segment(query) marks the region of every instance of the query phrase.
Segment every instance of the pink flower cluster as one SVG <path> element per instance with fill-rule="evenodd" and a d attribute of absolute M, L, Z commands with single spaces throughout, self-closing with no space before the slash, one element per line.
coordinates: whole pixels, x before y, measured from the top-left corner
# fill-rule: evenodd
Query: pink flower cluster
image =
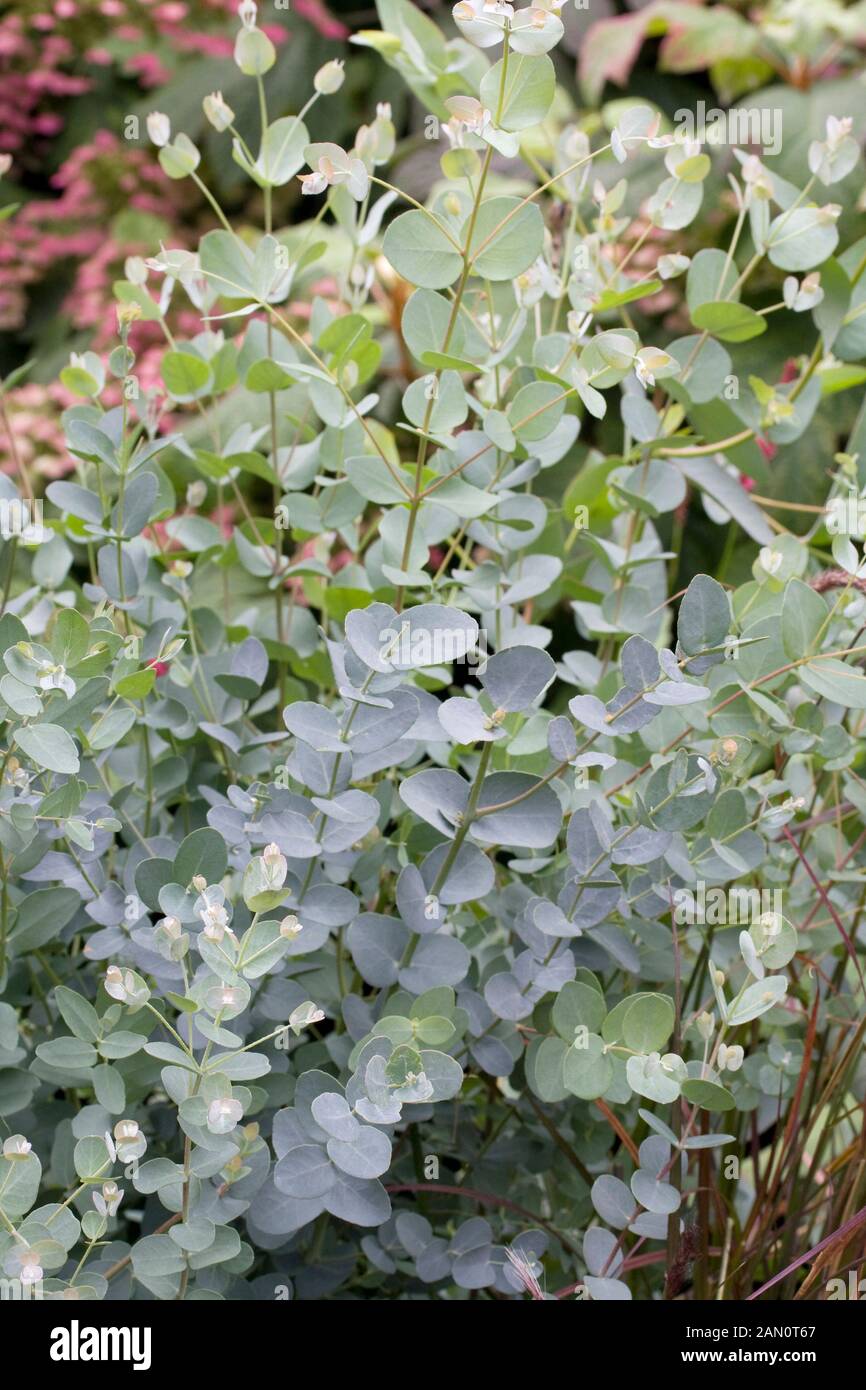
<path fill-rule="evenodd" d="M 119 140 L 108 131 L 99 131 L 91 144 L 79 147 L 50 181 L 59 194 L 55 199 L 30 201 L 5 225 L 0 245 L 0 329 L 18 329 L 24 321 L 27 286 L 45 278 L 53 269 L 79 260 L 75 284 L 64 308 L 77 328 L 98 329 L 112 310 L 110 287 L 109 266 L 119 271 L 124 256 L 153 248 L 115 243 L 108 231 L 114 214 L 124 209 L 153 214 L 174 224 L 177 219 L 177 202 L 185 193 L 167 179 L 149 151 Z"/>
<path fill-rule="evenodd" d="M 29 28 L 21 14 L 9 12 L 0 19 L 0 150 L 15 155 L 17 164 L 37 166 L 47 141 L 55 137 L 63 127 L 63 119 L 56 109 L 58 100 L 82 95 L 92 86 L 90 79 L 63 71 L 74 60 L 74 48 L 70 39 L 60 34 L 39 34 L 45 27 L 43 20 L 51 17 L 34 16 Z"/>
<path fill-rule="evenodd" d="M 4 429 L 0 426 L 0 470 L 8 474 L 16 474 L 15 459 L 20 459 L 30 478 L 40 477 L 50 481 L 70 471 L 72 461 L 67 452 L 60 417 L 61 411 L 73 403 L 70 394 L 61 384 L 42 385 L 31 383 L 16 388 L 6 396 L 6 415 L 15 439 L 14 453 Z"/>

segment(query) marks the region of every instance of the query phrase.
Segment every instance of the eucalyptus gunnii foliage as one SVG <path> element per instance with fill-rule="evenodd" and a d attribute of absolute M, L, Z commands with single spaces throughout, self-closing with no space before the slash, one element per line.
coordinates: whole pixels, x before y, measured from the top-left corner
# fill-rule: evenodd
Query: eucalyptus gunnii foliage
<path fill-rule="evenodd" d="M 822 1291 L 801 1257 L 832 1235 L 823 1275 L 850 1265 L 850 1219 L 864 1206 L 862 1012 L 864 589 L 859 537 L 829 523 L 860 491 L 863 424 L 826 468 L 830 492 L 807 534 L 792 533 L 742 484 L 863 379 L 866 241 L 843 244 L 833 188 L 863 167 L 851 121 L 840 111 L 803 153 L 796 187 L 747 149 L 702 149 L 649 106 L 619 101 L 604 119 L 572 120 L 550 56 L 563 30 L 555 9 L 459 0 L 450 40 L 406 0 L 379 0 L 382 30 L 355 35 L 406 79 L 438 141 L 439 174 L 423 205 L 387 178 L 397 136 L 384 104 L 348 148 L 310 141 L 303 117 L 343 83 L 339 62 L 321 69 L 299 114 L 269 118 L 271 45 L 245 0 L 234 59 L 258 90 L 262 132 L 251 146 L 219 92 L 203 104 L 226 153 L 260 192 L 261 227 L 233 227 L 207 186 L 199 149 L 160 112 L 147 122 L 165 174 L 200 185 L 216 221 L 195 252 L 164 244 L 117 284 L 119 342 L 110 357 L 75 355 L 61 378 L 82 400 L 64 416 L 74 475 L 48 485 L 42 526 L 9 535 L 3 616 L 0 1003 L 0 1256 L 5 1276 L 58 1298 L 521 1298 L 738 1297 L 771 1280 L 774 1295 Z M 687 505 L 724 528 L 742 564 L 736 587 L 700 572 L 671 593 Z M 782 381 L 761 379 L 749 344 L 781 316 L 807 346 Z M 130 326 L 142 318 L 164 327 L 163 393 L 138 391 Z M 725 186 L 733 213 L 720 248 L 695 235 Z M 313 211 L 285 229 L 274 224 L 274 193 L 292 184 Z M 673 336 L 648 309 L 666 293 L 689 331 Z M 181 339 L 169 324 L 178 303 L 201 316 L 196 336 Z M 639 247 L 661 246 L 653 271 L 635 274 Z"/>

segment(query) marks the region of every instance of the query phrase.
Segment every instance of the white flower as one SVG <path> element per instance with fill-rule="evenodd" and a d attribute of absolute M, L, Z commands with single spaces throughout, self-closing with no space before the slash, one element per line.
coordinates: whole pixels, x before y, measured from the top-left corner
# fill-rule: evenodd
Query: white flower
<path fill-rule="evenodd" d="M 715 1018 L 713 1012 L 709 1011 L 703 1011 L 697 1016 L 696 1025 L 701 1036 L 706 1042 L 713 1034 L 715 1027 Z"/>
<path fill-rule="evenodd" d="M 245 29 L 251 29 L 255 27 L 257 14 L 257 7 L 253 0 L 243 0 L 239 6 L 238 14 Z"/>
<path fill-rule="evenodd" d="M 137 1122 L 130 1119 L 123 1119 L 114 1126 L 114 1138 L 117 1156 L 122 1162 L 128 1162 L 143 1155 L 147 1146 L 146 1141 Z"/>
<path fill-rule="evenodd" d="M 65 667 L 59 664 L 55 665 L 47 662 L 42 665 L 39 680 L 39 687 L 43 690 L 59 689 L 63 691 L 67 698 L 71 698 L 76 692 L 76 683 L 66 674 Z"/>
<path fill-rule="evenodd" d="M 515 279 L 514 286 L 516 302 L 522 308 L 528 308 L 540 303 L 545 295 L 555 299 L 559 296 L 562 284 L 541 255 L 529 269 Z"/>
<path fill-rule="evenodd" d="M 353 198 L 362 202 L 369 190 L 369 173 L 362 160 L 349 155 L 336 144 L 326 143 L 313 147 L 320 152 L 313 174 L 299 175 L 303 194 L 321 193 L 326 187 L 344 185 Z"/>
<path fill-rule="evenodd" d="M 12 154 L 4 153 L 0 155 L 0 179 L 10 170 L 12 163 Z"/>
<path fill-rule="evenodd" d="M 207 1117 L 207 1127 L 213 1133 L 224 1134 L 233 1130 L 244 1114 L 241 1102 L 231 1098 L 220 1098 L 212 1101 L 209 1106 Z"/>
<path fill-rule="evenodd" d="M 203 924 L 203 934 L 206 939 L 217 943 L 222 940 L 228 926 L 228 915 L 225 909 L 217 904 L 206 909 L 199 914 Z"/>
<path fill-rule="evenodd" d="M 150 996 L 150 991 L 142 979 L 131 970 L 122 970 L 117 966 L 109 966 L 104 979 L 104 987 L 107 994 L 116 1000 L 137 1010 L 145 1004 Z"/>
<path fill-rule="evenodd" d="M 213 986 L 206 991 L 205 1002 L 207 1009 L 214 1014 L 229 1018 L 234 1018 L 244 1010 L 249 997 L 249 992 L 242 988 L 222 984 Z"/>
<path fill-rule="evenodd" d="M 204 502 L 207 495 L 207 486 L 205 482 L 199 479 L 188 484 L 185 497 L 186 503 L 190 508 L 198 508 Z"/>
<path fill-rule="evenodd" d="M 686 271 L 691 263 L 691 258 L 687 255 L 676 253 L 660 255 L 656 268 L 661 280 L 667 280 L 677 277 Z"/>
<path fill-rule="evenodd" d="M 762 929 L 766 938 L 773 939 L 781 933 L 782 927 L 782 918 L 776 912 L 768 912 L 761 915 L 759 919 L 758 924 Z"/>
<path fill-rule="evenodd" d="M 729 1045 L 721 1044 L 718 1049 L 716 1059 L 719 1072 L 725 1071 L 734 1072 L 741 1068 L 744 1060 L 744 1051 L 741 1045 Z"/>
<path fill-rule="evenodd" d="M 782 552 L 766 546 L 759 551 L 759 562 L 764 571 L 769 575 L 775 575 L 781 568 L 784 562 L 784 556 Z"/>
<path fill-rule="evenodd" d="M 326 1018 L 324 1012 L 311 1001 L 305 1001 L 292 1012 L 289 1019 L 289 1028 L 298 1036 L 303 1029 Z"/>
<path fill-rule="evenodd" d="M 323 95 L 335 94 L 342 86 L 344 81 L 344 60 L 331 60 L 322 66 L 315 75 L 313 84 L 316 92 Z"/>
<path fill-rule="evenodd" d="M 205 888 L 196 901 L 195 912 L 203 924 L 203 934 L 209 940 L 218 942 L 222 940 L 230 921 L 230 912 L 225 903 L 225 894 L 218 884 Z"/>
<path fill-rule="evenodd" d="M 218 131 L 222 132 L 229 128 L 234 120 L 235 114 L 225 101 L 221 92 L 214 92 L 204 98 L 202 105 L 205 116 L 212 126 Z"/>
<path fill-rule="evenodd" d="M 813 308 L 823 300 L 824 294 L 820 284 L 820 272 L 815 271 L 805 277 L 801 284 L 794 275 L 786 277 L 783 284 L 783 298 L 787 307 L 794 312 L 802 312 Z"/>
<path fill-rule="evenodd" d="M 281 920 L 280 927 L 280 936 L 289 940 L 294 940 L 304 930 L 296 915 L 290 913 Z"/>
<path fill-rule="evenodd" d="M 850 117 L 840 118 L 830 114 L 826 121 L 826 137 L 824 141 L 814 141 L 809 145 L 808 160 L 810 171 L 819 177 L 824 184 L 835 183 L 845 177 L 855 167 L 859 154 L 858 141 L 851 137 L 853 122 Z"/>
<path fill-rule="evenodd" d="M 11 1136 L 4 1140 L 2 1152 L 4 1157 L 10 1159 L 16 1159 L 25 1158 L 31 1153 L 32 1147 L 31 1143 L 22 1135 L 17 1134 Z"/>
<path fill-rule="evenodd" d="M 282 888 L 286 879 L 288 867 L 286 858 L 275 843 L 271 843 L 266 846 L 262 856 L 265 880 L 268 888 L 275 890 Z"/>
<path fill-rule="evenodd" d="M 328 180 L 325 174 L 319 171 L 313 173 L 298 175 L 299 180 L 301 184 L 301 190 L 303 195 L 314 195 L 323 192 L 328 186 Z"/>
<path fill-rule="evenodd" d="M 669 353 L 654 347 L 644 347 L 638 352 L 635 358 L 634 369 L 640 383 L 645 387 L 654 386 L 657 377 L 663 375 L 669 375 L 672 370 L 679 370 L 679 364 Z"/>
<path fill-rule="evenodd" d="M 122 1193 L 115 1181 L 108 1181 L 102 1185 L 101 1191 L 92 1193 L 92 1199 L 94 1207 L 100 1215 L 106 1217 L 115 1215 L 122 1199 Z"/>
<path fill-rule="evenodd" d="M 166 146 L 171 138 L 171 127 L 169 117 L 161 112 L 152 112 L 147 116 L 146 123 L 148 134 L 153 144 L 160 147 Z"/>
<path fill-rule="evenodd" d="M 491 112 L 483 106 L 478 99 L 468 96 L 457 96 L 448 98 L 445 102 L 446 108 L 451 112 L 452 118 L 459 125 L 465 126 L 470 133 L 481 135 L 491 119 Z"/>

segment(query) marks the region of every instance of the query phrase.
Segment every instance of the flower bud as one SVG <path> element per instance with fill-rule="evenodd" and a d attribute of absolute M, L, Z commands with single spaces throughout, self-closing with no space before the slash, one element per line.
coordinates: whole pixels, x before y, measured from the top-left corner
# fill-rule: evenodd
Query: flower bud
<path fill-rule="evenodd" d="M 167 145 L 171 137 L 171 127 L 169 117 L 161 112 L 152 112 L 147 116 L 146 123 L 148 134 L 153 144 L 160 148 Z"/>
<path fill-rule="evenodd" d="M 243 1108 L 240 1101 L 226 1097 L 212 1100 L 209 1106 L 207 1117 L 207 1125 L 210 1132 L 222 1134 L 228 1133 L 235 1128 L 243 1113 Z"/>
<path fill-rule="evenodd" d="M 702 1038 L 706 1041 L 712 1036 L 715 1026 L 715 1020 L 713 1012 L 709 1011 L 703 1011 L 697 1016 L 696 1025 Z"/>
<path fill-rule="evenodd" d="M 207 495 L 207 486 L 203 480 L 195 480 L 189 484 L 186 490 L 186 502 L 189 507 L 194 508 L 198 508 L 204 501 Z"/>
<path fill-rule="evenodd" d="M 276 60 L 274 45 L 263 31 L 255 27 L 243 27 L 237 37 L 234 50 L 234 61 L 244 74 L 250 76 L 261 76 L 268 72 Z M 255 5 L 250 6 L 255 11 Z"/>
<path fill-rule="evenodd" d="M 316 92 L 322 95 L 330 95 L 335 93 L 342 87 L 344 80 L 344 64 L 342 60 L 331 60 L 322 66 L 315 75 L 313 84 Z"/>
<path fill-rule="evenodd" d="M 224 100 L 221 92 L 215 92 L 205 97 L 202 104 L 205 117 L 216 130 L 222 132 L 229 128 L 233 123 L 235 114 L 228 104 Z"/>

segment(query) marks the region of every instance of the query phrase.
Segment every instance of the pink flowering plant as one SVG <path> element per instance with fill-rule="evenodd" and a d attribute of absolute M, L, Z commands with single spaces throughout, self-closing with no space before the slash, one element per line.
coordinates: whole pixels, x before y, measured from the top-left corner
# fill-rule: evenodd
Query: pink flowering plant
<path fill-rule="evenodd" d="M 866 447 L 866 237 L 861 139 L 854 102 L 823 109 L 782 85 L 709 117 L 628 96 L 582 108 L 561 49 L 574 31 L 559 5 L 460 0 L 439 25 L 407 0 L 378 0 L 379 23 L 284 98 L 273 78 L 280 50 L 252 0 L 243 0 L 230 42 L 238 80 L 206 94 L 192 135 L 157 91 L 136 146 L 106 132 L 67 158 L 58 186 L 70 216 L 132 205 L 148 217 L 106 244 L 85 227 L 68 318 L 82 334 L 50 382 L 25 366 L 0 383 L 3 442 L 0 642 L 0 1262 L 5 1276 L 50 1298 L 714 1299 L 830 1297 L 862 1254 L 863 955 Z M 327 116 L 358 63 L 413 94 L 416 141 L 383 97 L 344 138 Z M 6 216 L 22 254 L 51 213 L 30 203 Z M 649 6 L 681 46 L 703 7 Z M 769 37 L 757 44 L 737 58 L 762 81 Z M 747 90 L 730 66 L 712 79 L 732 96 Z"/>

